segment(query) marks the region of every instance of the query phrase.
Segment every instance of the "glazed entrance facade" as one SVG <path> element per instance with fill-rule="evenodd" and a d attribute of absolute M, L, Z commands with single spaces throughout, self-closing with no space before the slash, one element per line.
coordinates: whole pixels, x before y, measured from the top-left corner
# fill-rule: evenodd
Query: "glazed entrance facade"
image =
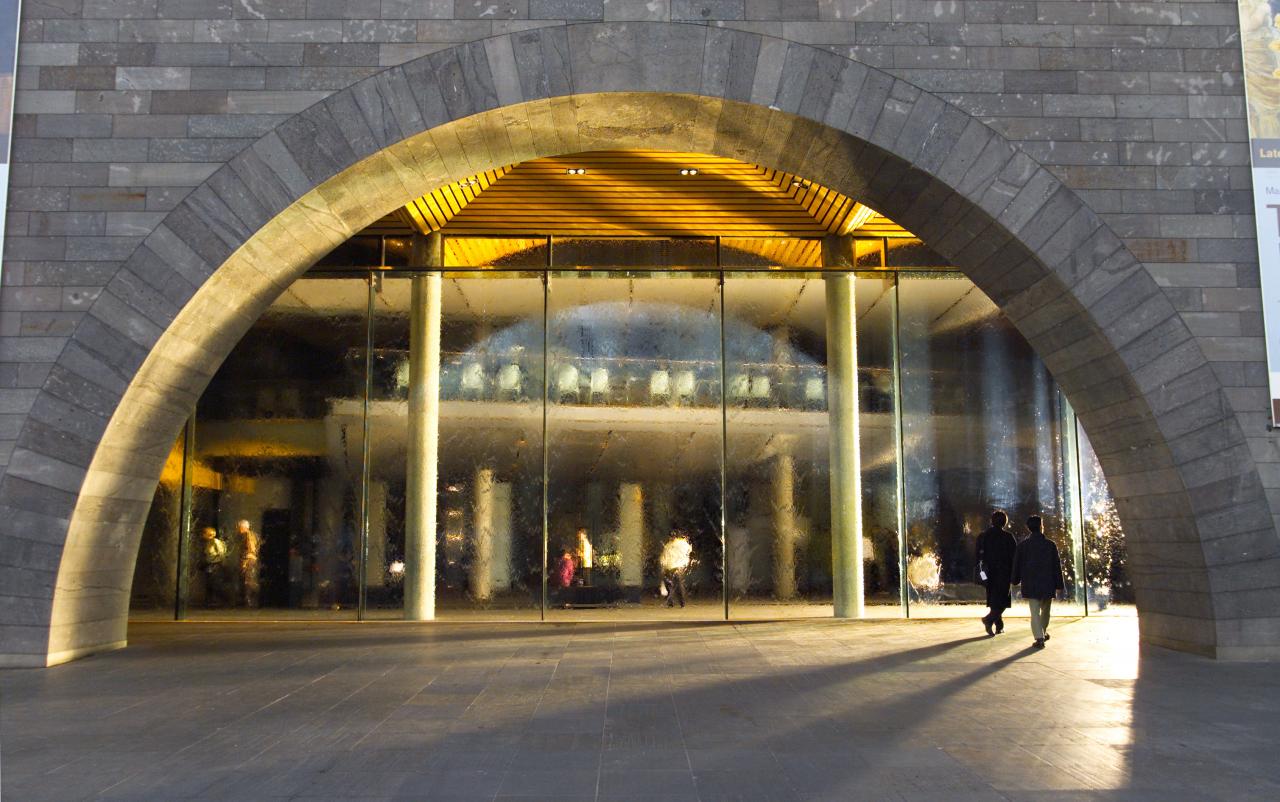
<path fill-rule="evenodd" d="M 145 530 L 133 586 L 133 616 L 419 618 L 405 601 L 417 553 L 430 552 L 434 614 L 441 618 L 746 618 L 833 615 L 841 547 L 856 558 L 853 615 L 879 616 L 966 614 L 982 602 L 973 545 L 992 508 L 1006 509 L 1016 522 L 1039 513 L 1062 551 L 1074 608 L 1097 610 L 1132 600 L 1115 506 L 1073 414 L 1038 356 L 985 295 L 916 239 L 904 237 L 840 237 L 850 259 L 837 268 L 814 237 L 751 243 L 725 237 L 474 237 L 363 236 L 336 250 L 277 299 L 227 359 L 173 450 Z M 668 611 L 661 593 L 661 549 L 675 532 L 692 544 L 685 612 Z M 438 367 L 426 365 L 413 329 L 427 313 L 439 315 Z M 436 420 L 433 493 L 422 497 L 422 436 L 424 413 Z M 851 426 L 857 438 L 857 477 L 842 471 L 830 443 Z M 412 393 L 424 370 L 436 375 L 438 408 L 425 413 Z M 245 575 L 241 520 L 261 539 L 255 577 Z M 832 408 L 833 381 L 856 393 L 853 423 Z M 218 566 L 204 560 L 202 534 L 210 530 L 229 550 Z M 441 257 L 436 271 L 414 264 L 434 243 Z M 855 371 L 840 378 L 839 351 L 853 347 Z M 430 537 L 421 522 L 423 502 L 437 504 Z M 833 343 L 843 317 L 854 337 Z"/>

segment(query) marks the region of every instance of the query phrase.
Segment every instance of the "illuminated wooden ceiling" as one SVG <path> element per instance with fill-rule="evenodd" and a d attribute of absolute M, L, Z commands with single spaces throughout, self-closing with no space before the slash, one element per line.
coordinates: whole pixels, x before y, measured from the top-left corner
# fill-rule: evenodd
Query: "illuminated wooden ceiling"
<path fill-rule="evenodd" d="M 629 150 L 593 152 L 534 160 L 489 171 L 443 187 L 417 199 L 370 227 L 366 233 L 427 233 L 439 230 L 454 236 L 594 236 L 619 237 L 697 236 L 814 238 L 827 234 L 859 234 L 878 237 L 912 237 L 909 233 L 872 210 L 835 191 L 789 173 L 706 154 Z"/>

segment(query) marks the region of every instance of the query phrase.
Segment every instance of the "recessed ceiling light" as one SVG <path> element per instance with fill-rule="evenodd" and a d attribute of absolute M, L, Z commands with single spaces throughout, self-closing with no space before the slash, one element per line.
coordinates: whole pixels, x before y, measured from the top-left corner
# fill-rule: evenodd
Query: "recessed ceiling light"
<path fill-rule="evenodd" d="M 698 174 L 698 170 L 695 168 L 682 168 L 680 171 L 680 175 L 685 176 L 695 176 Z"/>
<path fill-rule="evenodd" d="M 587 171 L 586 168 L 579 167 L 577 168 L 566 168 L 566 174 L 573 175 L 579 175 L 586 174 Z"/>

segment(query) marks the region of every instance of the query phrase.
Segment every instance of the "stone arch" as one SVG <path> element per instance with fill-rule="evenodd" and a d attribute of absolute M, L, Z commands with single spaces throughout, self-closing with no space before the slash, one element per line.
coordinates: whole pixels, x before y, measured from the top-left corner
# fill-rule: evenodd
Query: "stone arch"
<path fill-rule="evenodd" d="M 1223 656 L 1280 655 L 1275 590 L 1259 577 L 1276 575 L 1280 548 L 1257 470 L 1220 385 L 1187 327 L 1148 272 L 1076 194 L 983 123 L 937 97 L 877 69 L 813 47 L 744 32 L 673 23 L 595 23 L 509 34 L 461 45 L 385 70 L 299 113 L 230 160 L 165 218 L 118 270 L 62 352 L 26 421 L 0 490 L 13 548 L 26 549 L 33 602 L 7 633 L 3 659 L 12 664 L 50 664 L 124 643 L 130 585 L 142 522 L 167 451 L 211 375 L 263 308 L 315 259 L 404 200 L 484 169 L 544 156 L 607 148 L 640 147 L 713 153 L 801 174 L 863 201 L 914 231 L 969 275 L 1010 317 L 1049 365 L 1097 446 L 1128 536 L 1144 641 Z"/>

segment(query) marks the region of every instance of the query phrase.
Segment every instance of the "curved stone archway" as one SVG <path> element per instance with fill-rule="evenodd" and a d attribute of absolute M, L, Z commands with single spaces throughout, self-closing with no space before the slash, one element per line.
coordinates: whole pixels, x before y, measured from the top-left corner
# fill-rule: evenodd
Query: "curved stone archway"
<path fill-rule="evenodd" d="M 57 582 L 6 632 L 2 658 L 11 665 L 52 663 L 124 644 L 131 578 L 141 529 L 159 472 L 176 435 L 218 365 L 264 308 L 319 256 L 409 198 L 485 169 L 543 156 L 628 147 L 705 152 L 798 173 L 860 200 L 914 231 L 969 275 L 1010 317 L 1049 365 L 1093 440 L 1119 506 L 1128 541 L 1144 641 L 1222 656 L 1280 656 L 1279 594 L 1265 578 L 1280 573 L 1280 547 L 1254 461 L 1215 376 L 1183 321 L 1147 271 L 1075 193 L 977 119 L 900 79 L 830 52 L 751 33 L 672 23 L 581 24 L 510 34 L 452 48 L 385 70 L 296 115 L 233 158 L 172 211 L 116 273 L 58 359 L 26 423 L 0 489 L 6 514 Z"/>

